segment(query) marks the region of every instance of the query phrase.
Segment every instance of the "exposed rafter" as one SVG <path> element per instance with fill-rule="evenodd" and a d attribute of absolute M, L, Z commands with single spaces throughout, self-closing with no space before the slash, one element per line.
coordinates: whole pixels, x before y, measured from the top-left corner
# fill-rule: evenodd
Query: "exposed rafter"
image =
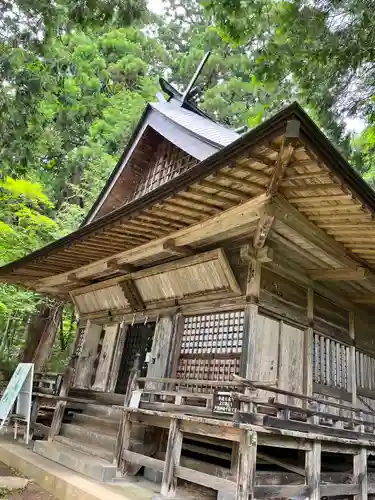
<path fill-rule="evenodd" d="M 145 304 L 144 304 L 136 286 L 132 279 L 127 279 L 121 282 L 120 285 L 125 297 L 128 301 L 132 310 L 136 311 L 145 309 Z"/>
<path fill-rule="evenodd" d="M 367 279 L 369 275 L 369 271 L 367 269 L 358 267 L 360 268 L 354 269 L 344 268 L 338 269 L 334 269 L 314 270 L 309 272 L 310 278 L 316 281 L 355 281 L 360 280 Z"/>

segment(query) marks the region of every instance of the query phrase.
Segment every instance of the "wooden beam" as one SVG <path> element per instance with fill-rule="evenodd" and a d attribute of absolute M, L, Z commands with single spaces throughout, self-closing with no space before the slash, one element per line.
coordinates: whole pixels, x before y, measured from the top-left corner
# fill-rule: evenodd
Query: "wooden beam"
<path fill-rule="evenodd" d="M 287 122 L 287 128 L 281 146 L 276 163 L 276 164 L 270 183 L 267 189 L 267 194 L 272 195 L 276 193 L 284 177 L 285 172 L 292 158 L 295 149 L 294 145 L 297 141 L 299 136 L 299 132 L 300 124 L 297 120 L 291 120 Z"/>
<path fill-rule="evenodd" d="M 370 305 L 375 304 L 375 293 L 373 294 L 369 294 L 361 296 L 354 296 L 350 299 L 354 302 L 358 304 L 365 304 Z"/>
<path fill-rule="evenodd" d="M 350 199 L 353 197 L 349 194 L 337 194 L 335 195 L 326 195 L 308 196 L 304 196 L 296 197 L 288 196 L 288 200 L 292 203 L 298 203 L 311 204 L 320 203 L 326 201 L 332 202 L 333 201 L 340 201 Z"/>
<path fill-rule="evenodd" d="M 259 249 L 264 247 L 266 241 L 269 233 L 272 227 L 274 221 L 276 209 L 274 205 L 270 202 L 263 207 L 254 238 L 253 245 L 255 249 Z"/>
<path fill-rule="evenodd" d="M 242 204 L 233 207 L 216 215 L 209 219 L 189 227 L 181 229 L 175 232 L 169 237 L 164 237 L 121 252 L 115 256 L 111 256 L 83 266 L 75 270 L 76 273 L 84 273 L 85 277 L 91 276 L 90 272 L 97 273 L 97 270 L 102 264 L 104 272 L 108 260 L 116 258 L 120 262 L 135 263 L 147 259 L 161 259 L 164 251 L 162 246 L 165 241 L 172 238 L 175 242 L 176 246 L 188 246 L 199 243 L 208 239 L 213 238 L 217 241 L 227 238 L 228 230 L 233 234 L 241 234 L 244 229 L 248 228 L 250 223 L 258 220 L 260 216 L 260 210 L 263 205 L 269 201 L 269 196 L 262 194 Z M 38 284 L 42 286 L 57 286 L 62 283 L 66 283 L 66 276 L 72 272 L 72 271 L 51 277 L 38 280 Z"/>
<path fill-rule="evenodd" d="M 200 185 L 207 188 L 218 191 L 218 192 L 222 191 L 234 196 L 235 196 L 243 200 L 247 200 L 252 196 L 250 193 L 246 193 L 240 190 L 229 187 L 230 186 L 223 185 L 217 182 L 210 181 L 204 180 L 205 181 L 200 181 Z"/>
<path fill-rule="evenodd" d="M 127 263 L 118 263 L 118 261 L 115 257 L 115 259 L 109 259 L 107 263 L 108 268 L 121 273 L 124 274 L 129 274 L 135 271 L 136 267 L 134 265 Z"/>
<path fill-rule="evenodd" d="M 261 192 L 265 192 L 265 186 L 256 183 L 245 178 L 241 178 L 236 176 L 227 174 L 227 173 L 220 172 L 217 176 L 218 179 L 222 179 L 233 182 L 235 184 L 237 184 L 245 186 L 251 189 L 256 189 L 256 190 Z"/>
<path fill-rule="evenodd" d="M 301 467 L 296 466 L 285 461 L 286 460 L 281 460 L 277 459 L 274 457 L 269 455 L 262 452 L 262 453 L 258 451 L 257 453 L 257 457 L 270 464 L 276 465 L 284 469 L 295 473 L 304 477 L 305 475 L 305 469 Z"/>
<path fill-rule="evenodd" d="M 167 240 L 163 243 L 163 250 L 164 250 L 170 254 L 173 255 L 184 257 L 193 255 L 193 252 L 189 247 L 185 246 L 176 246 L 175 240 L 171 239 Z"/>
<path fill-rule="evenodd" d="M 335 269 L 315 270 L 309 271 L 309 275 L 312 280 L 319 281 L 355 281 L 360 280 L 367 279 L 369 275 L 369 271 L 364 268 L 350 269 L 343 268 L 341 269 Z"/>

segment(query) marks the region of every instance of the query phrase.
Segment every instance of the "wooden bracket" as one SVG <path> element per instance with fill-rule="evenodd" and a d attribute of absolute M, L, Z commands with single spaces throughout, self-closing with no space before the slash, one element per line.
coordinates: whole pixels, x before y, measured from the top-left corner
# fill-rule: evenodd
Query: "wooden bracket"
<path fill-rule="evenodd" d="M 253 243 L 254 248 L 259 249 L 263 248 L 272 226 L 275 217 L 276 207 L 271 203 L 267 203 L 262 210 L 254 238 Z"/>
<path fill-rule="evenodd" d="M 132 309 L 136 311 L 139 310 L 144 310 L 145 306 L 133 280 L 131 279 L 127 279 L 119 283 L 125 296 L 129 303 Z"/>
<path fill-rule="evenodd" d="M 286 169 L 290 162 L 295 149 L 295 146 L 298 141 L 299 137 L 300 122 L 296 120 L 288 120 L 286 130 L 277 159 L 275 168 L 269 185 L 267 189 L 267 194 L 272 195 L 276 193 L 283 179 Z"/>
<path fill-rule="evenodd" d="M 89 281 L 78 278 L 75 273 L 72 273 L 67 276 L 67 280 L 68 280 L 70 286 L 82 287 L 87 285 Z"/>
<path fill-rule="evenodd" d="M 254 259 L 261 263 L 273 262 L 274 258 L 274 250 L 267 246 L 263 246 L 265 247 L 259 249 L 255 249 L 252 245 L 248 244 L 241 247 L 240 250 L 240 255 L 241 261 L 246 262 L 250 260 Z"/>
<path fill-rule="evenodd" d="M 369 271 L 367 269 L 359 267 L 360 268 L 354 269 L 347 268 L 335 269 L 313 270 L 309 272 L 309 275 L 312 280 L 319 281 L 355 281 L 360 280 L 367 279 L 369 275 Z"/>
<path fill-rule="evenodd" d="M 119 272 L 123 274 L 129 274 L 135 271 L 136 270 L 135 266 L 129 263 L 123 263 L 119 264 L 117 260 L 118 259 L 111 259 L 107 261 L 107 265 L 108 269 L 111 269 L 115 271 Z"/>
<path fill-rule="evenodd" d="M 163 250 L 169 253 L 169 254 L 184 257 L 193 255 L 193 252 L 189 247 L 185 246 L 176 246 L 175 241 L 176 240 L 170 239 L 166 240 L 163 244 Z"/>

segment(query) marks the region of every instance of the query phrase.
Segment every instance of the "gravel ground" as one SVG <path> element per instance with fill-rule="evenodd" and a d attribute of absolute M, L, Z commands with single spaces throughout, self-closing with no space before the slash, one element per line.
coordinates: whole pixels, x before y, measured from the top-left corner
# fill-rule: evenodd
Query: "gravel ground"
<path fill-rule="evenodd" d="M 25 489 L 9 491 L 0 489 L 0 499 L 13 500 L 57 500 L 56 498 L 38 486 L 37 484 L 30 481 Z M 0 476 L 17 476 L 19 477 L 22 476 L 12 469 L 8 467 L 4 464 L 0 463 Z"/>

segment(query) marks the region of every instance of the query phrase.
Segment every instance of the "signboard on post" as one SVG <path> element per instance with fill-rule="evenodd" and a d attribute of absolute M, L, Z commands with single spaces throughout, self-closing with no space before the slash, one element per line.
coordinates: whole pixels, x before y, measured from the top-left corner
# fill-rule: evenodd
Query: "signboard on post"
<path fill-rule="evenodd" d="M 239 401 L 237 397 L 233 393 L 229 392 L 215 391 L 213 395 L 213 402 L 212 413 L 218 415 L 229 415 L 227 416 L 233 415 L 239 408 Z"/>
<path fill-rule="evenodd" d="M 26 421 L 26 444 L 28 442 L 30 431 L 30 419 L 32 400 L 33 379 L 34 371 L 34 363 L 20 363 L 13 374 L 6 388 L 0 401 L 0 429 L 2 428 L 5 422 L 9 417 L 16 401 L 17 401 L 16 410 L 17 417 Z"/>

